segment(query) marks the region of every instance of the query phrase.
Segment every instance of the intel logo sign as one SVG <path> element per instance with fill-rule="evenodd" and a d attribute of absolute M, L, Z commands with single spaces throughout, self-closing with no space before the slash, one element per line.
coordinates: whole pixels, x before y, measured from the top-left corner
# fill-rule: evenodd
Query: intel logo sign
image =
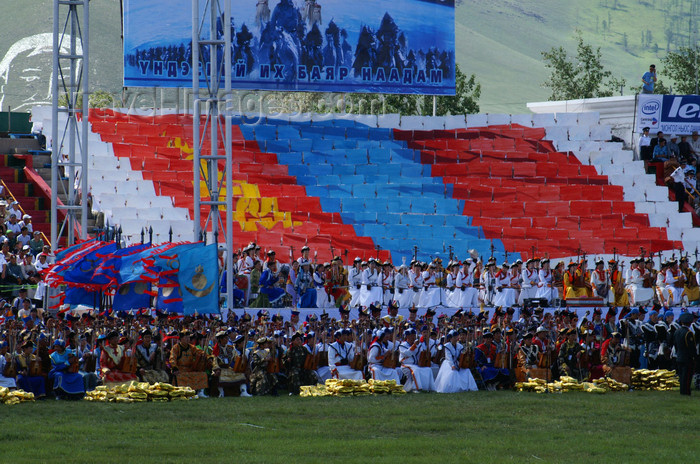
<path fill-rule="evenodd" d="M 657 113 L 659 109 L 660 105 L 658 101 L 652 101 L 646 103 L 642 105 L 642 113 L 646 115 L 652 115 Z"/>

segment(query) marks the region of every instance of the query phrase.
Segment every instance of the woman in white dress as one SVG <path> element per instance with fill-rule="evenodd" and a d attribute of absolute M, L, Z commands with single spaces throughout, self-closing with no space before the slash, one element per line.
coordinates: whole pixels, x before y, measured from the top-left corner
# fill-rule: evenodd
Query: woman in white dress
<path fill-rule="evenodd" d="M 313 275 L 314 286 L 315 286 L 317 295 L 316 304 L 317 308 L 329 308 L 334 306 L 333 302 L 329 301 L 329 296 L 326 291 L 325 286 L 326 281 L 325 274 L 325 264 L 318 264 Z M 330 263 L 326 263 L 326 264 L 330 267 Z"/>
<path fill-rule="evenodd" d="M 462 294 L 463 292 L 461 286 L 457 285 L 458 274 L 459 270 L 459 263 L 451 262 L 448 263 L 446 270 L 448 271 L 446 278 L 446 293 L 447 297 L 446 302 L 446 306 L 453 308 L 459 308 L 462 300 Z"/>
<path fill-rule="evenodd" d="M 362 261 L 360 257 L 356 257 L 354 261 L 353 266 L 349 271 L 348 276 L 348 282 L 349 288 L 348 288 L 351 298 L 349 305 L 352 308 L 356 308 L 360 306 L 360 302 L 362 278 Z"/>
<path fill-rule="evenodd" d="M 432 262 L 426 271 L 423 272 L 423 290 L 421 294 L 419 307 L 426 308 L 446 305 L 446 295 L 444 289 L 437 285 L 437 280 L 438 276 L 436 272 L 436 265 Z"/>
<path fill-rule="evenodd" d="M 463 391 L 474 391 L 478 390 L 476 383 L 469 369 L 461 369 L 459 366 L 459 358 L 465 348 L 457 341 L 457 333 L 452 329 L 446 336 L 446 343 L 444 349 L 445 357 L 442 363 L 435 382 L 435 388 L 438 393 L 453 393 Z"/>
<path fill-rule="evenodd" d="M 419 361 L 421 352 L 427 350 L 427 346 L 425 342 L 420 343 L 416 340 L 417 334 L 415 329 L 409 328 L 404 332 L 405 340 L 399 347 L 401 368 L 403 373 L 407 379 L 404 384 L 405 391 L 435 391 L 435 386 L 432 367 L 419 367 Z"/>
<path fill-rule="evenodd" d="M 496 284 L 496 291 L 493 303 L 494 306 L 500 306 L 504 308 L 513 306 L 516 302 L 517 290 L 511 287 L 511 276 L 508 264 L 504 262 L 502 269 L 495 274 Z"/>
<path fill-rule="evenodd" d="M 420 298 L 422 293 L 423 285 L 423 280 L 421 266 L 420 262 L 412 262 L 412 268 L 409 270 L 408 275 L 410 283 L 410 287 L 412 290 L 412 305 L 417 307 L 420 306 Z"/>
<path fill-rule="evenodd" d="M 550 302 L 559 298 L 558 290 L 552 285 L 553 279 L 553 275 L 550 266 L 550 260 L 546 258 L 541 261 L 541 268 L 538 276 L 537 291 L 534 298 L 543 298 Z"/>
<path fill-rule="evenodd" d="M 522 280 L 520 296 L 519 295 L 518 303 L 522 306 L 525 299 L 534 299 L 538 289 L 539 277 L 538 272 L 535 268 L 535 260 L 529 258 L 526 262 L 526 267 L 522 273 Z"/>
<path fill-rule="evenodd" d="M 395 273 L 392 264 L 388 261 L 383 263 L 381 270 L 381 282 L 383 294 L 382 299 L 380 302 L 383 305 L 388 305 L 392 301 L 394 292 L 393 287 L 394 281 L 394 277 Z"/>
<path fill-rule="evenodd" d="M 474 288 L 474 275 L 471 268 L 471 259 L 467 259 L 463 264 L 462 267 L 457 274 L 456 286 L 460 288 L 462 293 L 460 298 L 459 305 L 460 308 L 474 308 L 479 306 L 478 299 L 478 292 L 476 288 Z"/>
<path fill-rule="evenodd" d="M 410 288 L 410 280 L 408 276 L 408 271 L 407 266 L 403 265 L 398 268 L 398 272 L 396 272 L 394 279 L 394 300 L 397 302 L 400 309 L 404 309 L 412 307 L 413 303 L 413 293 Z"/>
<path fill-rule="evenodd" d="M 360 305 L 364 307 L 369 307 L 370 304 L 375 304 L 380 305 L 382 300 L 383 293 L 381 283 L 381 272 L 377 269 L 377 265 L 375 260 L 371 258 L 368 263 L 368 267 L 363 270 L 362 277 L 362 285 L 360 297 Z"/>
<path fill-rule="evenodd" d="M 388 335 L 392 332 L 391 329 L 379 329 L 369 348 L 368 355 L 368 362 L 370 374 L 374 380 L 395 380 L 397 384 L 401 384 L 401 374 L 399 368 L 390 368 L 383 365 L 385 358 L 392 356 L 394 352 L 391 343 L 387 342 Z"/>

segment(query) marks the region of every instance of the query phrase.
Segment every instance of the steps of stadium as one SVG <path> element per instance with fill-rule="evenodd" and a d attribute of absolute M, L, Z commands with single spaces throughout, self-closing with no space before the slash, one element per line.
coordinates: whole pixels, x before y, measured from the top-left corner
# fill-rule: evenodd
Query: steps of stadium
<path fill-rule="evenodd" d="M 610 129 L 599 124 L 595 113 L 554 115 L 548 120 L 541 115 L 470 115 L 466 117 L 421 118 L 392 115 L 335 119 L 326 115 L 258 119 L 255 124 L 233 121 L 235 222 L 234 241 L 239 246 L 254 240 L 265 248 L 312 246 L 321 261 L 346 251 L 349 258 L 379 255 L 397 262 L 412 257 L 416 245 L 420 259 L 449 256 L 450 246 L 462 258 L 471 248 L 484 257 L 493 253 L 498 259 L 547 254 L 551 257 L 575 256 L 579 248 L 591 255 L 637 255 L 640 246 L 649 251 L 666 251 L 689 245 L 694 231 L 657 189 L 649 187 L 650 197 L 632 199 L 625 191 L 625 184 L 610 185 L 619 180 L 591 163 L 592 153 L 617 153 L 621 147 L 609 143 Z M 156 241 L 166 241 L 168 226 L 183 240 L 192 236 L 192 116 L 173 114 L 144 115 L 107 110 L 91 111 L 90 183 L 95 204 L 124 229 L 126 237 L 136 242 L 143 226 L 157 228 Z M 660 226 L 660 213 L 679 227 Z"/>
<path fill-rule="evenodd" d="M 32 218 L 33 230 L 42 232 L 47 243 L 50 236 L 50 197 L 44 194 L 31 176 L 27 177 L 27 172 L 32 170 L 31 155 L 13 154 L 1 154 L 0 159 L 0 177 L 5 183 L 8 190 L 19 203 L 24 214 L 29 214 Z"/>

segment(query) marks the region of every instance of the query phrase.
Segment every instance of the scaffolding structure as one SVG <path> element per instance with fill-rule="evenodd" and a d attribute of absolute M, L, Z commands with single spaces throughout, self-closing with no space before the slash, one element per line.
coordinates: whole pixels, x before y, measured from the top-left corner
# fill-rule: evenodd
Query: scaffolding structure
<path fill-rule="evenodd" d="M 87 202 L 88 182 L 88 112 L 89 30 L 89 0 L 54 0 L 53 35 L 52 97 L 51 184 L 51 244 L 53 251 L 58 248 L 60 238 L 65 235 L 67 246 L 75 242 L 77 231 L 79 239 L 86 240 L 87 232 L 88 206 Z M 65 126 L 59 131 L 59 118 L 60 114 L 66 114 Z M 63 203 L 59 204 L 59 185 L 66 199 Z M 58 211 L 65 211 L 65 217 L 59 224 Z M 66 100 L 65 106 L 59 106 L 59 99 L 63 95 Z M 67 47 L 68 53 L 61 52 Z M 82 191 L 83 201 L 79 192 Z"/>
<path fill-rule="evenodd" d="M 232 110 L 233 106 L 231 87 L 231 0 L 192 0 L 192 24 L 193 128 L 194 153 L 193 158 L 194 188 L 194 241 L 212 239 L 218 245 L 220 232 L 224 232 L 226 249 L 225 253 L 226 285 L 226 299 L 229 309 L 233 303 L 233 269 L 232 244 L 233 240 L 232 193 Z M 202 207 L 209 208 L 203 226 L 201 215 Z M 219 139 L 223 142 L 224 154 L 220 154 Z M 206 83 L 206 87 L 201 86 L 200 75 Z M 221 213 L 222 208 L 225 212 L 225 225 Z M 207 194 L 202 198 L 203 189 Z M 223 93 L 221 87 L 222 81 L 224 85 Z"/>

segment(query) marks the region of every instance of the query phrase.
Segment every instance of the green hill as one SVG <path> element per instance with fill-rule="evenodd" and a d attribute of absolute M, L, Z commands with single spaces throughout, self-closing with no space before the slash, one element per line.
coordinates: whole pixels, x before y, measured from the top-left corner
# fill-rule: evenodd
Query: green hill
<path fill-rule="evenodd" d="M 641 85 L 641 76 L 652 62 L 658 64 L 668 48 L 673 50 L 680 46 L 688 46 L 697 35 L 697 22 L 700 5 L 695 0 L 464 0 L 457 7 L 457 58 L 465 72 L 476 74 L 483 87 L 481 106 L 482 111 L 499 112 L 525 112 L 525 102 L 546 100 L 550 93 L 540 85 L 548 76 L 541 59 L 541 51 L 562 45 L 570 51 L 576 47 L 573 38 L 576 29 L 581 31 L 585 41 L 601 48 L 605 66 L 617 76 L 627 79 L 626 94 L 632 93 L 629 87 Z M 659 78 L 663 80 L 663 69 L 658 66 Z"/>
<path fill-rule="evenodd" d="M 548 76 L 541 59 L 541 51 L 561 45 L 573 51 L 575 29 L 581 30 L 585 41 L 601 48 L 605 65 L 616 75 L 627 79 L 626 94 L 631 93 L 630 86 L 639 86 L 642 73 L 652 61 L 658 64 L 668 49 L 689 45 L 696 34 L 700 3 L 694 0 L 458 0 L 456 15 L 457 59 L 464 71 L 476 74 L 482 85 L 481 109 L 485 112 L 526 112 L 526 102 L 546 100 L 550 93 L 540 85 Z M 91 1 L 91 88 L 121 93 L 122 72 L 121 33 L 118 0 Z M 34 101 L 47 101 L 51 64 L 50 55 L 28 57 L 35 60 L 28 65 L 21 61 L 32 53 L 26 51 L 12 63 L 8 72 L 0 77 L 0 94 L 2 109 L 6 110 L 8 105 L 25 111 Z M 13 44 L 26 37 L 52 31 L 52 0 L 0 0 L 0 7 L 5 13 L 0 32 L 0 55 L 5 57 Z M 663 81 L 663 68 L 659 76 Z"/>

